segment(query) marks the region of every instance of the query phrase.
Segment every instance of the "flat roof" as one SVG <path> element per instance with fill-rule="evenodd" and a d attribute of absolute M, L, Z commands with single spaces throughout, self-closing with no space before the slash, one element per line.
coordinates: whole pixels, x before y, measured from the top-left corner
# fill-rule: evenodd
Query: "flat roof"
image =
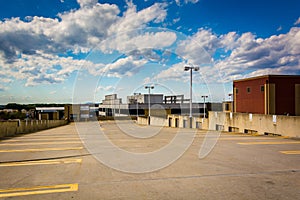
<path fill-rule="evenodd" d="M 262 75 L 260 76 L 252 77 L 241 79 L 234 80 L 233 82 L 238 82 L 252 80 L 260 79 L 265 78 L 275 77 L 279 78 L 277 77 L 288 78 L 300 78 L 300 75 Z"/>
<path fill-rule="evenodd" d="M 36 110 L 45 111 L 45 110 L 50 111 L 64 110 L 64 107 L 36 107 Z"/>

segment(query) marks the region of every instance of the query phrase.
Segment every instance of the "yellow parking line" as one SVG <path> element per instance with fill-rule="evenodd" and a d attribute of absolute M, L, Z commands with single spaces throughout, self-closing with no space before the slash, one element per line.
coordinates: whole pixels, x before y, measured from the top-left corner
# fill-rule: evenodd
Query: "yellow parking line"
<path fill-rule="evenodd" d="M 45 135 L 43 136 L 32 136 L 24 137 L 20 138 L 20 139 L 62 139 L 75 138 L 79 138 L 75 136 L 77 135 L 73 135 L 67 136 L 68 135 L 64 136 L 59 136 L 49 135 Z M 14 139 L 19 139 L 19 138 L 13 138 Z"/>
<path fill-rule="evenodd" d="M 34 152 L 49 151 L 56 151 L 71 150 L 80 150 L 84 148 L 82 147 L 68 147 L 64 148 L 47 148 L 31 149 L 12 149 L 14 150 L 7 149 L 1 150 L 0 148 L 0 152 L 2 153 L 6 152 L 4 153 L 13 152 Z"/>
<path fill-rule="evenodd" d="M 280 151 L 280 153 L 292 155 L 295 155 L 300 154 L 300 150 L 296 150 L 294 151 Z"/>
<path fill-rule="evenodd" d="M 279 138 L 266 138 L 260 137 L 262 138 L 258 137 L 229 137 L 225 138 L 219 138 L 219 140 L 274 140 Z"/>
<path fill-rule="evenodd" d="M 17 146 L 32 145 L 46 145 L 51 144 L 55 145 L 64 144 L 80 144 L 83 142 L 79 141 L 71 141 L 66 142 L 48 142 L 32 143 L 0 143 L 0 146 Z"/>
<path fill-rule="evenodd" d="M 4 163 L 0 163 L 0 167 L 7 167 L 20 166 L 24 166 L 41 165 L 58 164 L 66 164 L 77 163 L 81 163 L 82 161 L 82 159 L 78 158 L 80 159 L 60 159 L 46 160 L 32 161 L 16 162 Z"/>
<path fill-rule="evenodd" d="M 300 141 L 278 141 L 274 142 L 242 142 L 237 144 L 244 145 L 261 145 L 276 144 L 300 144 Z"/>
<path fill-rule="evenodd" d="M 18 188 L 4 189 L 0 189 L 0 198 L 7 197 L 21 196 L 30 195 L 43 194 L 54 193 L 69 192 L 74 191 L 78 191 L 78 183 L 74 184 L 64 184 L 58 185 L 44 186 L 40 186 L 28 188 Z"/>
<path fill-rule="evenodd" d="M 2 143 L 15 142 L 19 142 L 34 141 L 48 141 L 46 140 L 54 141 L 58 141 L 62 140 L 65 141 L 66 139 L 69 140 L 79 140 L 79 138 L 33 138 L 35 139 L 29 138 L 24 138 L 20 139 L 6 140 L 0 141 L 0 145 Z"/>

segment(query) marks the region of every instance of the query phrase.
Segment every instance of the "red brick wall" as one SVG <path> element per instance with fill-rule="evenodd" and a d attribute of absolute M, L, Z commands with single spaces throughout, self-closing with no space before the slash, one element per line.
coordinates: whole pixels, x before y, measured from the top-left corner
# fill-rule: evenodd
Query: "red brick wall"
<path fill-rule="evenodd" d="M 238 88 L 238 93 L 236 96 L 236 112 L 243 112 L 252 113 L 263 114 L 265 113 L 264 106 L 265 102 L 264 96 L 264 92 L 261 91 L 261 85 L 262 87 L 266 83 L 267 77 L 263 77 L 263 78 L 256 79 L 252 79 L 243 81 L 234 82 L 234 88 Z M 249 87 L 251 91 L 248 94 L 247 89 Z"/>
<path fill-rule="evenodd" d="M 238 93 L 236 96 L 236 102 L 235 100 L 236 108 L 236 112 L 242 112 L 251 113 L 264 114 L 265 110 L 264 108 L 265 104 L 264 92 L 261 92 L 261 86 L 267 83 L 275 84 L 275 114 L 280 115 L 284 115 L 288 114 L 291 115 L 295 115 L 295 84 L 300 84 L 300 76 L 275 76 L 269 75 L 271 76 L 260 77 L 256 78 L 237 81 L 234 81 L 234 88 L 238 89 Z M 248 87 L 252 90 L 249 94 L 247 91 Z"/>

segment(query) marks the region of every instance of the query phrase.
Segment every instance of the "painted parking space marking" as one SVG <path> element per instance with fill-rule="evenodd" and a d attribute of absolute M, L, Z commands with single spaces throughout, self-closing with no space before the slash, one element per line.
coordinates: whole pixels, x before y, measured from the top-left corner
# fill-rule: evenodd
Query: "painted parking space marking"
<path fill-rule="evenodd" d="M 73 140 L 77 141 L 80 139 L 78 138 L 21 138 L 23 139 L 18 139 L 6 140 L 0 141 L 0 145 L 1 143 L 16 142 L 20 142 L 35 141 L 58 141 Z"/>
<path fill-rule="evenodd" d="M 294 155 L 300 155 L 300 150 L 295 150 L 293 151 L 281 151 L 279 152 L 283 154 Z"/>
<path fill-rule="evenodd" d="M 267 138 L 253 137 L 228 137 L 222 138 L 222 137 L 218 139 L 220 140 L 275 140 L 279 138 Z"/>
<path fill-rule="evenodd" d="M 68 158 L 69 159 L 60 159 L 46 160 L 30 161 L 18 162 L 14 162 L 0 163 L 0 167 L 9 167 L 22 166 L 26 166 L 43 165 L 60 164 L 66 164 L 77 163 L 81 163 L 82 161 L 82 159 L 80 158 L 76 159 L 72 159 Z"/>
<path fill-rule="evenodd" d="M 84 148 L 82 147 L 67 147 L 63 148 L 47 148 L 31 149 L 12 149 L 14 150 L 6 149 L 0 149 L 0 153 L 18 152 L 33 152 L 50 151 L 57 151 L 74 150 L 81 150 Z"/>
<path fill-rule="evenodd" d="M 19 146 L 34 145 L 53 145 L 68 144 L 82 144 L 82 142 L 80 141 L 69 141 L 65 142 L 48 142 L 32 143 L 0 143 L 0 146 Z"/>
<path fill-rule="evenodd" d="M 278 141 L 274 142 L 242 142 L 237 144 L 244 145 L 265 145 L 280 144 L 300 144 L 300 141 Z"/>
<path fill-rule="evenodd" d="M 78 191 L 78 183 L 74 183 L 76 184 L 66 184 L 56 185 L 44 186 L 40 186 L 28 188 L 18 188 L 4 189 L 0 189 L 0 198 L 9 197 L 21 196 L 30 195 L 45 194 L 52 193 L 71 192 Z"/>

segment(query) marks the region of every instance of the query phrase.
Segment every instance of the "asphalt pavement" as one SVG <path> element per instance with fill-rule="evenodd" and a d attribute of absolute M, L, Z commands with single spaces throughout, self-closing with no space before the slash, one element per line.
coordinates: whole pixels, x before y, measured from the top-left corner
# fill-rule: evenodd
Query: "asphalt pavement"
<path fill-rule="evenodd" d="M 124 172 L 125 166 L 130 166 L 133 162 L 129 159 L 120 161 L 118 170 L 100 158 L 107 152 L 99 147 L 98 155 L 92 154 L 88 147 L 87 141 L 83 137 L 83 133 L 79 134 L 75 122 L 69 125 L 11 138 L 5 138 L 0 141 L 0 199 L 117 199 L 257 199 L 300 199 L 300 140 L 271 136 L 253 136 L 245 134 L 230 133 L 220 132 L 220 136 L 215 133 L 199 130 L 182 129 L 165 127 L 146 127 L 135 125 L 128 125 L 134 134 L 143 136 L 153 129 L 154 134 L 146 138 L 137 138 L 125 132 L 122 127 L 126 127 L 126 120 L 120 126 L 113 121 L 100 122 L 100 130 L 115 147 L 134 154 L 145 154 L 158 151 L 163 149 L 173 142 L 177 135 L 186 138 L 184 134 L 194 134 L 193 139 L 188 147 L 180 157 L 167 165 L 150 172 Z M 199 150 L 207 150 L 207 155 L 199 159 Z M 156 164 L 160 165 L 166 157 L 157 158 Z M 179 142 L 172 152 L 181 146 Z M 119 154 L 115 154 L 114 160 L 118 160 Z M 86 128 L 87 133 L 92 132 Z M 143 164 L 147 164 L 146 158 Z M 206 144 L 207 149 L 203 149 Z"/>

